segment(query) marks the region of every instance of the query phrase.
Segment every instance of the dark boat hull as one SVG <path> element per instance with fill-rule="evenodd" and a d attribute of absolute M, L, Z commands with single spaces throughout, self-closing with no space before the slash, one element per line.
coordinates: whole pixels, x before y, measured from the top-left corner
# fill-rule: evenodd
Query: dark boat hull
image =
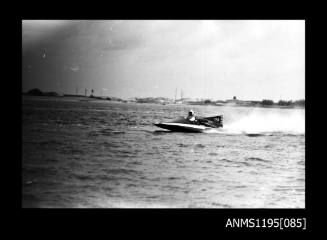
<path fill-rule="evenodd" d="M 156 126 L 167 130 L 181 132 L 205 132 L 208 130 L 223 127 L 222 120 L 222 115 L 218 115 L 218 116 L 203 118 L 198 118 L 194 121 L 193 122 L 183 117 L 180 117 L 169 122 L 157 123 L 153 124 Z"/>
<path fill-rule="evenodd" d="M 153 124 L 156 125 L 156 126 L 167 130 L 179 132 L 203 132 L 212 128 L 209 127 L 207 127 L 200 125 L 189 124 L 175 123 L 159 123 L 157 124 Z"/>

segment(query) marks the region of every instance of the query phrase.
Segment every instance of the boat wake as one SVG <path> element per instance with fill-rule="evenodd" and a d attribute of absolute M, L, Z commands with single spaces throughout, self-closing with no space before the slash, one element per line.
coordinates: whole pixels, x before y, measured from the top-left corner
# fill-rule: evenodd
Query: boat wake
<path fill-rule="evenodd" d="M 251 137 L 265 136 L 282 135 L 288 135 L 292 136 L 305 135 L 305 120 L 304 111 L 289 112 L 262 112 L 255 110 L 245 115 L 239 114 L 229 114 L 234 117 L 225 120 L 227 120 L 223 126 L 218 128 L 212 128 L 202 125 L 193 125 L 187 124 L 178 119 L 166 123 L 154 124 L 157 126 L 172 131 L 162 131 L 159 133 L 165 133 L 173 131 L 179 131 L 183 130 L 186 131 L 213 134 L 236 135 L 245 135 Z M 185 121 L 184 118 L 181 120 Z"/>
<path fill-rule="evenodd" d="M 210 134 L 214 134 L 231 135 L 245 135 L 249 137 L 271 136 L 279 135 L 298 136 L 303 136 L 306 134 L 304 133 L 288 131 L 286 132 L 276 131 L 268 131 L 259 132 L 261 131 L 256 132 L 252 131 L 246 132 L 248 131 L 242 131 L 227 129 L 208 129 L 210 130 L 206 130 L 202 133 Z"/>
<path fill-rule="evenodd" d="M 266 114 L 255 112 L 253 112 L 247 115 L 239 117 L 238 119 L 232 120 L 225 124 L 223 128 L 214 129 L 210 129 L 207 133 L 234 134 L 244 134 L 251 137 L 272 135 L 276 135 L 280 134 L 285 135 L 305 135 L 305 121 L 304 112 L 298 112 L 290 114 L 280 113 L 266 113 Z"/>

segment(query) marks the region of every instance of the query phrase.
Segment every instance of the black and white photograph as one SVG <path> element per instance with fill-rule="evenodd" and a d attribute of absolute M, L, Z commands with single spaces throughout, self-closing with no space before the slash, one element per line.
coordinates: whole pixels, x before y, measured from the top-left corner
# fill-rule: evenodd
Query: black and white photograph
<path fill-rule="evenodd" d="M 253 19 L 223 20 L 196 19 L 184 20 L 155 19 L 139 20 L 63 20 L 22 19 L 21 23 L 22 45 L 21 93 L 22 115 L 21 119 L 22 129 L 22 208 L 94 208 L 199 209 L 305 209 L 305 20 L 258 20 Z"/>

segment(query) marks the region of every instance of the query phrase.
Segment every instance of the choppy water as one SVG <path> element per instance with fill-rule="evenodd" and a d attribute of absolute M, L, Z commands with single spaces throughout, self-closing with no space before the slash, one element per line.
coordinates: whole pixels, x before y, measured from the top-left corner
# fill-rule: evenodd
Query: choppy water
<path fill-rule="evenodd" d="M 23 207 L 154 207 L 273 208 L 305 208 L 305 150 L 304 109 L 274 109 L 234 107 L 174 105 L 169 105 L 81 101 L 58 98 L 23 97 L 22 122 L 23 132 L 22 181 Z M 200 116 L 224 115 L 224 127 L 222 131 L 215 131 L 208 133 L 173 133 L 154 127 L 152 123 L 170 119 L 186 114 L 191 107 Z"/>

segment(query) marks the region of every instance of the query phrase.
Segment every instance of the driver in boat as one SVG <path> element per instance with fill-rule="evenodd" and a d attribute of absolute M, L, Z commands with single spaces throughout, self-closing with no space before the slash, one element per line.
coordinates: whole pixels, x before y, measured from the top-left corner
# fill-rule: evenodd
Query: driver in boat
<path fill-rule="evenodd" d="M 185 118 L 188 120 L 192 122 L 195 122 L 196 120 L 196 118 L 193 110 L 190 110 L 187 117 Z"/>

